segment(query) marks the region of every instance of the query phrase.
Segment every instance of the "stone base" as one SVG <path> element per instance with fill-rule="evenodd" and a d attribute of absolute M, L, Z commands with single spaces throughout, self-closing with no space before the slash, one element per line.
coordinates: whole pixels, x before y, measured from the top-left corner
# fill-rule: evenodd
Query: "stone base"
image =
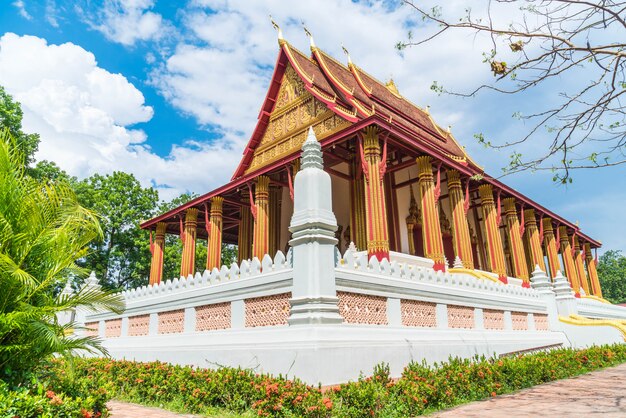
<path fill-rule="evenodd" d="M 470 357 L 477 355 L 496 355 L 558 344 L 569 346 L 568 340 L 563 332 L 457 330 L 349 325 L 309 325 L 268 327 L 253 329 L 214 331 L 199 335 L 175 334 L 152 336 L 107 339 L 105 345 L 113 358 L 143 361 L 157 360 L 179 364 L 185 364 L 208 368 L 227 366 L 251 368 L 257 371 L 296 377 L 310 384 L 330 385 L 357 379 L 361 373 L 370 375 L 375 365 L 384 362 L 389 363 L 392 375 L 398 377 L 406 365 L 412 361 L 438 362 L 447 360 L 449 356 Z M 585 327 L 591 336 L 594 327 Z"/>

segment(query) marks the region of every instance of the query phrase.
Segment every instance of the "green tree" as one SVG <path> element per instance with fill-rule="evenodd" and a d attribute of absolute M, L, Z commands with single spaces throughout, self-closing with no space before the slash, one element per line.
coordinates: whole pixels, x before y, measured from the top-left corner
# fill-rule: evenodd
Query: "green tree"
<path fill-rule="evenodd" d="M 99 214 L 104 234 L 103 239 L 91 244 L 91 251 L 82 262 L 82 266 L 95 271 L 102 285 L 111 289 L 132 288 L 146 284 L 150 268 L 149 233 L 139 228 L 139 223 L 153 216 L 158 203 L 158 192 L 150 187 L 144 188 L 132 174 L 121 172 L 115 172 L 110 175 L 96 175 L 76 183 L 75 189 L 81 204 Z"/>
<path fill-rule="evenodd" d="M 626 303 L 626 256 L 622 255 L 620 250 L 609 250 L 600 256 L 597 268 L 602 291 L 603 297 L 613 303 Z"/>
<path fill-rule="evenodd" d="M 75 177 L 71 177 L 63 170 L 57 166 L 55 162 L 45 160 L 40 161 L 33 167 L 28 167 L 28 174 L 39 181 L 44 183 L 64 182 L 73 185 L 78 181 Z"/>
<path fill-rule="evenodd" d="M 0 379 L 13 383 L 19 383 L 40 363 L 54 353 L 67 354 L 76 349 L 85 349 L 92 352 L 102 350 L 96 337 L 74 337 L 69 331 L 76 327 L 76 323 L 59 324 L 56 314 L 81 306 L 96 308 L 100 307 L 120 312 L 123 305 L 120 297 L 94 288 L 84 288 L 74 295 L 58 294 L 58 289 L 65 286 L 67 282 L 83 275 L 85 271 L 76 265 L 76 260 L 87 255 L 89 243 L 102 234 L 95 214 L 80 206 L 72 189 L 65 183 L 45 184 L 25 174 L 21 145 L 11 138 L 9 131 L 5 129 L 0 138 Z"/>
<path fill-rule="evenodd" d="M 8 94 L 2 86 L 0 86 L 0 129 L 7 129 L 16 144 L 20 159 L 19 163 L 26 166 L 32 163 L 40 141 L 38 134 L 27 134 L 22 131 L 22 125 L 23 113 L 19 102 L 14 101 L 12 97 Z"/>

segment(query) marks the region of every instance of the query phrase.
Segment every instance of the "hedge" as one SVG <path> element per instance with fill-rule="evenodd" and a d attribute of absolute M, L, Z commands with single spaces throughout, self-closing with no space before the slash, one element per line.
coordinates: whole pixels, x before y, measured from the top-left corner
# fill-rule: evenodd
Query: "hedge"
<path fill-rule="evenodd" d="M 154 362 L 145 363 L 105 359 L 78 359 L 72 364 L 56 359 L 47 369 L 44 376 L 52 387 L 67 393 L 73 390 L 79 393 L 98 389 L 110 396 L 133 402 L 154 405 L 161 405 L 189 413 L 206 413 L 214 408 L 219 408 L 237 413 L 252 412 L 257 416 L 303 417 L 389 417 L 412 416 L 450 407 L 463 403 L 495 396 L 539 384 L 626 362 L 626 344 L 617 344 L 579 350 L 565 349 L 501 358 L 451 359 L 447 362 L 429 366 L 423 363 L 412 363 L 407 366 L 399 379 L 391 379 L 388 366 L 383 364 L 376 367 L 372 376 L 324 390 L 293 380 L 256 373 L 250 370 L 233 368 L 205 369 Z"/>

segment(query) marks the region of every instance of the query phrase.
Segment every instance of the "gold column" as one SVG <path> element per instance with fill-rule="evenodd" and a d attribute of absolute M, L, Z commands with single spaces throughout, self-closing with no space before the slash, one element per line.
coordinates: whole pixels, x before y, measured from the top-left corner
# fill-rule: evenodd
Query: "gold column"
<path fill-rule="evenodd" d="M 563 271 L 561 264 L 558 257 L 558 248 L 552 226 L 552 222 L 551 218 L 543 218 L 544 240 L 544 246 L 545 250 L 548 260 L 550 271 L 551 278 L 555 278 L 557 271 Z"/>
<path fill-rule="evenodd" d="M 574 261 L 579 281 L 582 286 L 584 290 L 586 295 L 592 294 L 590 288 L 586 272 L 585 272 L 583 260 L 583 256 L 579 242 L 578 238 L 575 234 L 574 239 Z"/>
<path fill-rule="evenodd" d="M 210 271 L 214 268 L 220 268 L 221 266 L 222 229 L 223 225 L 223 197 L 215 196 L 211 200 L 209 225 L 210 235 L 208 240 L 207 257 L 206 269 Z"/>
<path fill-rule="evenodd" d="M 580 282 L 572 253 L 572 250 L 567 232 L 567 226 L 559 226 L 560 239 L 561 253 L 565 267 L 566 274 L 573 289 L 577 297 L 581 296 L 580 295 Z"/>
<path fill-rule="evenodd" d="M 505 217 L 508 229 L 508 233 L 512 255 L 513 269 L 516 277 L 522 279 L 524 287 L 530 287 L 529 276 L 523 244 L 520 231 L 520 224 L 518 219 L 516 206 L 514 198 L 507 198 L 503 200 Z"/>
<path fill-rule="evenodd" d="M 165 240 L 166 223 L 162 222 L 158 222 L 156 226 L 156 231 L 151 250 L 152 254 L 149 284 L 155 284 L 160 283 L 162 279 L 163 263 Z"/>
<path fill-rule="evenodd" d="M 497 210 L 494 202 L 492 186 L 488 184 L 483 184 L 478 188 L 480 197 L 486 234 L 487 251 L 489 263 L 492 272 L 497 274 L 502 282 L 507 283 L 506 264 L 502 241 L 497 220 Z"/>
<path fill-rule="evenodd" d="M 252 241 L 253 222 L 251 210 L 247 205 L 242 205 L 240 212 L 240 218 L 238 236 L 238 263 L 240 264 L 242 260 L 247 260 L 251 259 Z M 242 198 L 242 203 L 249 203 L 249 199 L 245 194 Z"/>
<path fill-rule="evenodd" d="M 385 258 L 389 258 L 389 248 L 388 227 L 385 196 L 382 171 L 381 166 L 387 163 L 381 159 L 381 149 L 378 134 L 378 128 L 374 126 L 369 126 L 363 131 L 364 153 L 365 164 L 364 171 L 365 178 L 366 216 L 367 245 L 368 257 L 375 256 L 379 260 Z"/>
<path fill-rule="evenodd" d="M 528 241 L 531 265 L 533 269 L 537 264 L 542 271 L 546 272 L 545 261 L 538 230 L 535 214 L 533 209 L 528 209 L 524 211 L 525 219 L 525 230 Z"/>
<path fill-rule="evenodd" d="M 196 233 L 198 209 L 194 208 L 188 208 L 185 213 L 184 227 L 182 233 L 183 246 L 180 275 L 183 277 L 194 274 L 195 266 L 195 255 Z"/>
<path fill-rule="evenodd" d="M 432 259 L 434 263 L 433 269 L 443 271 L 445 267 L 443 244 L 437 204 L 435 201 L 435 187 L 433 177 L 431 161 L 429 156 L 421 156 L 416 158 L 421 196 L 422 230 L 425 257 Z"/>
<path fill-rule="evenodd" d="M 415 197 L 413 191 L 412 185 L 409 185 L 410 191 L 410 199 L 409 214 L 406 219 L 407 230 L 409 247 L 409 254 L 416 255 L 416 249 L 414 237 L 414 229 L 418 221 L 420 216 Z"/>
<path fill-rule="evenodd" d="M 268 176 L 262 176 L 257 177 L 257 182 L 255 192 L 256 217 L 254 221 L 254 230 L 252 256 L 262 260 L 265 254 L 269 254 L 269 243 L 268 226 L 269 216 L 268 212 L 269 188 L 269 184 L 270 180 Z"/>
<path fill-rule="evenodd" d="M 350 202 L 351 213 L 350 220 L 350 239 L 360 251 L 367 248 L 366 217 L 364 182 L 364 177 L 362 173 L 359 173 L 358 162 L 357 158 L 353 158 L 351 166 Z"/>
<path fill-rule="evenodd" d="M 455 256 L 460 258 L 465 268 L 470 269 L 474 269 L 474 263 L 470 236 L 468 222 L 464 206 L 465 202 L 459 172 L 455 170 L 447 170 L 447 180 L 452 216 L 453 225 L 452 229 L 453 241 Z"/>
<path fill-rule="evenodd" d="M 280 227 L 281 205 L 281 200 L 282 188 L 278 187 L 271 187 L 269 195 L 269 229 L 268 234 L 269 240 L 268 245 L 269 249 L 268 253 L 273 257 L 280 248 Z"/>
<path fill-rule="evenodd" d="M 600 297 L 602 297 L 602 293 L 598 275 L 597 270 L 596 263 L 592 255 L 590 244 L 585 242 L 584 247 L 587 269 L 593 290 L 593 295 Z"/>

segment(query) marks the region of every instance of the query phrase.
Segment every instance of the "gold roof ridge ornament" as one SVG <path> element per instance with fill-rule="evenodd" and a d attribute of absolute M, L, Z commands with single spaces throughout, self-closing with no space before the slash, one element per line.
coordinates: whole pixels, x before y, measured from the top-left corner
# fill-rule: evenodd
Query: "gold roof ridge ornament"
<path fill-rule="evenodd" d="M 393 82 L 393 78 L 390 78 L 388 82 L 386 82 L 385 87 L 393 94 L 398 97 L 402 97 L 401 96 L 397 87 L 394 81 Z"/>
<path fill-rule="evenodd" d="M 353 65 L 349 52 L 342 43 L 341 46 L 342 49 L 344 53 L 347 57 L 348 68 L 349 68 Z"/>
<path fill-rule="evenodd" d="M 306 35 L 309 39 L 310 43 L 310 47 L 312 51 L 317 48 L 312 35 L 305 25 L 304 21 L 301 21 L 302 26 L 304 31 Z"/>
<path fill-rule="evenodd" d="M 277 32 L 278 44 L 281 46 L 286 42 L 283 36 L 282 30 L 281 30 L 280 26 L 276 23 L 272 17 L 271 13 L 269 16 L 272 25 Z"/>

